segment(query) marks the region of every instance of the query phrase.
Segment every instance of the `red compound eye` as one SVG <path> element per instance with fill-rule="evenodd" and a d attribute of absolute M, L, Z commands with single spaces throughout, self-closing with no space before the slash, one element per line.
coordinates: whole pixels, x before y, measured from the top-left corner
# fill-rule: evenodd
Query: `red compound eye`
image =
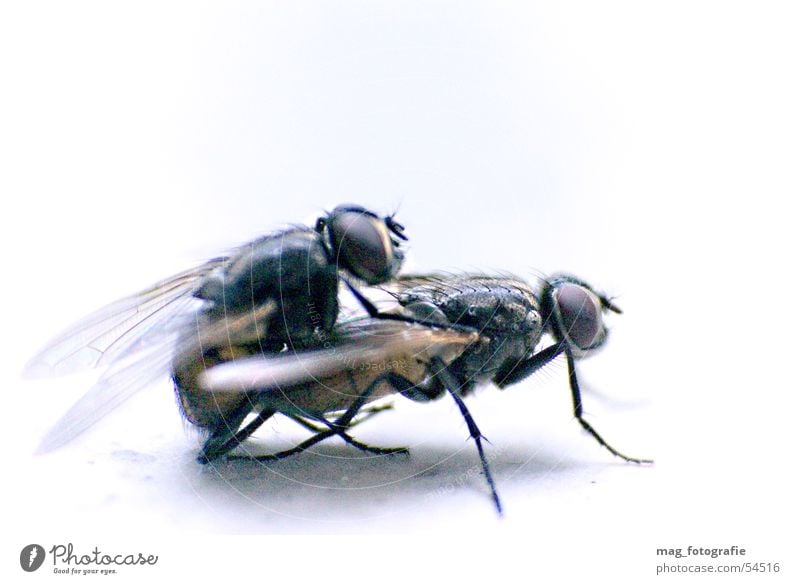
<path fill-rule="evenodd" d="M 563 333 L 570 341 L 580 348 L 586 350 L 593 346 L 602 330 L 602 320 L 600 303 L 595 295 L 579 285 L 571 283 L 563 283 L 555 290 L 555 296 L 563 327 Z"/>

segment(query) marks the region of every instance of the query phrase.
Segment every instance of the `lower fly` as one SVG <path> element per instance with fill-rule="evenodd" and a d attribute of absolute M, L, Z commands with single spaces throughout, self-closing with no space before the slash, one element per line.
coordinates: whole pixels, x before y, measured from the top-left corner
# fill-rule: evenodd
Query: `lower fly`
<path fill-rule="evenodd" d="M 205 460 L 230 452 L 267 419 L 277 413 L 299 420 L 323 425 L 309 427 L 316 433 L 308 441 L 280 453 L 251 457 L 261 460 L 274 460 L 295 454 L 335 434 L 353 445 L 379 454 L 388 451 L 360 444 L 347 433 L 362 408 L 376 399 L 396 392 L 415 401 L 429 401 L 447 394 L 454 399 L 476 445 L 483 470 L 498 514 L 503 511 L 482 443 L 485 439 L 463 400 L 480 384 L 493 383 L 501 389 L 519 382 L 561 355 L 566 356 L 574 413 L 582 427 L 611 453 L 631 463 L 651 463 L 648 459 L 629 457 L 614 448 L 585 420 L 575 362 L 597 351 L 606 342 L 607 330 L 602 317 L 606 311 L 621 312 L 611 300 L 581 280 L 567 275 L 552 276 L 535 289 L 519 278 L 478 275 L 404 276 L 395 281 L 393 294 L 407 317 L 430 326 L 368 319 L 335 327 L 332 347 L 298 352 L 232 358 L 197 373 L 197 383 L 211 399 L 225 400 L 227 395 L 247 396 L 248 404 L 230 427 L 208 441 Z M 254 420 L 243 426 L 244 417 L 248 411 L 260 411 Z M 545 335 L 553 342 L 540 349 Z"/>

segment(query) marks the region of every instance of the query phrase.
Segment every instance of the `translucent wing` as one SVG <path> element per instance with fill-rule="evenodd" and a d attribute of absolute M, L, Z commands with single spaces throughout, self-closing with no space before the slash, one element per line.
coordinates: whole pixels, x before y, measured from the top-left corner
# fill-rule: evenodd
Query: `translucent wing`
<path fill-rule="evenodd" d="M 401 293 L 406 290 L 420 286 L 441 287 L 447 287 L 451 285 L 450 283 L 463 276 L 447 272 L 437 272 L 426 274 L 402 274 L 383 287 L 388 293 Z"/>
<path fill-rule="evenodd" d="M 140 390 L 169 375 L 172 371 L 176 355 L 185 351 L 196 352 L 198 345 L 204 347 L 220 347 L 257 340 L 262 322 L 272 317 L 277 307 L 276 303 L 269 301 L 258 307 L 240 314 L 212 320 L 198 327 L 204 316 L 194 312 L 172 316 L 171 321 L 154 336 L 150 335 L 142 346 L 132 345 L 127 353 L 114 361 L 87 393 L 82 396 L 50 430 L 39 445 L 37 452 L 42 453 L 61 447 L 92 426 Z"/>
<path fill-rule="evenodd" d="M 443 297 L 456 292 L 463 292 L 471 290 L 494 289 L 499 285 L 521 290 L 527 293 L 533 289 L 529 283 L 509 273 L 499 271 L 495 273 L 467 273 L 439 272 L 427 274 L 409 274 L 403 275 L 384 286 L 384 290 L 396 298 L 409 290 L 416 288 L 426 290 L 434 297 Z"/>
<path fill-rule="evenodd" d="M 178 338 L 185 327 L 191 324 L 195 308 L 202 302 L 191 296 L 206 275 L 224 264 L 227 259 L 222 256 L 168 278 L 139 293 L 117 301 L 87 316 L 52 340 L 27 364 L 24 373 L 29 376 L 54 376 L 100 366 L 109 366 L 92 388 L 78 400 L 44 437 L 37 451 L 46 452 L 62 446 L 90 427 L 141 389 L 169 373 Z"/>
<path fill-rule="evenodd" d="M 479 339 L 478 333 L 437 328 L 391 320 L 360 319 L 337 326 L 329 342 L 324 343 L 325 348 L 296 352 L 289 352 L 245 358 L 213 367 L 201 374 L 200 383 L 205 390 L 213 392 L 231 392 L 260 391 L 304 383 L 329 376 L 345 370 L 355 370 L 364 366 L 377 365 L 406 356 L 428 363 L 434 357 L 440 357 L 447 363 L 456 358 L 468 346 Z"/>
<path fill-rule="evenodd" d="M 38 446 L 37 453 L 44 453 L 60 447 L 69 442 L 88 429 L 140 390 L 166 375 L 171 369 L 175 339 L 169 336 L 163 336 L 161 342 L 152 344 L 144 350 L 135 353 L 128 358 L 117 362 L 104 373 L 93 387 L 76 402 L 48 432 Z"/>
<path fill-rule="evenodd" d="M 28 376 L 54 376 L 111 363 L 131 353 L 152 344 L 160 344 L 159 335 L 165 334 L 171 338 L 177 321 L 176 316 L 190 311 L 191 305 L 199 302 L 192 295 L 202 278 L 224 264 L 228 258 L 220 257 L 166 279 L 139 293 L 113 303 L 84 318 L 51 341 L 27 364 L 24 373 Z"/>

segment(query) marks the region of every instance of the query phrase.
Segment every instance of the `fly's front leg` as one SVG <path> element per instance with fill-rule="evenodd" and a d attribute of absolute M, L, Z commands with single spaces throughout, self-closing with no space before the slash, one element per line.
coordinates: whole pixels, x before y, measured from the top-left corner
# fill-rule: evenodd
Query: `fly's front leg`
<path fill-rule="evenodd" d="M 566 343 L 561 341 L 542 350 L 527 359 L 501 369 L 493 380 L 501 389 L 525 379 L 539 369 L 545 366 L 562 353 L 566 356 L 569 377 L 569 381 L 573 402 L 573 412 L 578 421 L 585 430 L 594 437 L 596 441 L 613 454 L 627 461 L 637 463 L 652 463 L 652 460 L 635 458 L 624 455 L 608 444 L 602 437 L 583 417 L 582 399 L 575 364 L 575 359 Z"/>
<path fill-rule="evenodd" d="M 654 462 L 650 459 L 643 459 L 630 457 L 623 454 L 608 444 L 601 436 L 583 417 L 583 412 L 581 396 L 576 370 L 574 356 L 567 346 L 564 351 L 566 355 L 569 375 L 569 380 L 573 401 L 574 414 L 583 428 L 596 439 L 596 441 L 614 455 L 621 458 L 626 461 L 641 464 L 643 463 L 648 464 Z"/>
<path fill-rule="evenodd" d="M 506 364 L 498 371 L 493 380 L 496 385 L 501 389 L 521 381 L 528 377 L 549 363 L 565 350 L 565 345 L 562 343 L 557 343 L 542 350 L 527 359 L 510 364 Z"/>
<path fill-rule="evenodd" d="M 510 385 L 518 383 L 543 367 L 564 352 L 565 347 L 564 343 L 558 343 L 540 351 L 528 359 L 524 359 L 515 363 L 504 365 L 497 373 L 494 377 L 494 382 L 500 389 L 504 389 Z"/>

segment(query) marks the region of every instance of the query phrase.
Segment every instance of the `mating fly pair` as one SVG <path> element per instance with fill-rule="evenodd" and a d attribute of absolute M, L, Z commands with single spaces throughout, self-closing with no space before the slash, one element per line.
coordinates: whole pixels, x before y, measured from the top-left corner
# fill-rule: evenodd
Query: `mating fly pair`
<path fill-rule="evenodd" d="M 566 357 L 575 415 L 581 425 L 612 453 L 632 462 L 650 462 L 625 456 L 610 446 L 584 419 L 575 362 L 599 349 L 607 336 L 602 313 L 620 310 L 586 283 L 569 276 L 555 276 L 533 287 L 517 278 L 477 275 L 397 276 L 403 256 L 398 239 L 405 239 L 401 226 L 390 217 L 382 218 L 360 207 L 339 206 L 313 228 L 298 227 L 255 240 L 227 256 L 216 259 L 91 315 L 46 347 L 32 363 L 53 372 L 80 365 L 112 364 L 106 374 L 45 438 L 41 449 L 51 449 L 76 435 L 156 375 L 170 371 L 184 416 L 208 435 L 199 457 L 202 463 L 230 453 L 270 417 L 283 414 L 314 432 L 312 438 L 284 452 L 246 457 L 270 461 L 297 453 L 333 435 L 358 448 L 379 454 L 406 450 L 365 445 L 349 435 L 350 428 L 380 408 L 366 405 L 394 393 L 422 402 L 448 394 L 455 400 L 473 438 L 498 512 L 502 509 L 482 445 L 482 436 L 463 400 L 478 385 L 491 382 L 501 388 L 516 383 L 562 354 Z M 371 285 L 384 284 L 398 302 L 394 310 L 382 313 L 358 289 L 353 280 Z M 369 316 L 337 322 L 339 281 L 350 290 Z M 545 333 L 554 341 L 546 348 L 538 350 Z"/>
<path fill-rule="evenodd" d="M 403 258 L 400 241 L 405 239 L 402 226 L 391 217 L 382 218 L 355 205 L 342 205 L 318 220 L 315 227 L 297 226 L 256 239 L 229 253 L 165 280 L 141 292 L 107 306 L 83 319 L 53 340 L 26 366 L 30 375 L 55 375 L 95 366 L 109 366 L 94 387 L 57 424 L 43 440 L 39 451 L 51 450 L 75 437 L 142 387 L 167 373 L 173 377 L 184 417 L 209 433 L 209 454 L 216 452 L 216 438 L 233 426 L 233 417 L 240 415 L 243 396 L 215 396 L 201 389 L 194 381 L 197 375 L 210 366 L 256 352 L 273 353 L 313 346 L 317 335 L 331 332 L 339 315 L 339 282 L 349 288 L 370 316 L 378 317 L 378 311 L 358 290 L 353 281 L 372 285 L 386 282 L 398 274 Z"/>

